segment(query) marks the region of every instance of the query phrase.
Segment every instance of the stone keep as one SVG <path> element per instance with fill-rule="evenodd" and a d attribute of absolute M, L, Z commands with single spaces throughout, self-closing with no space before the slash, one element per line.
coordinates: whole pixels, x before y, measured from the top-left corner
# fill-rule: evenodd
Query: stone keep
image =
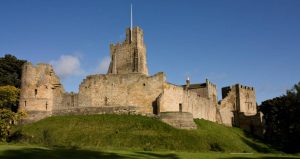
<path fill-rule="evenodd" d="M 236 126 L 255 133 L 259 135 L 261 128 L 261 115 L 257 112 L 255 92 L 254 88 L 244 86 L 237 84 L 230 87 L 226 87 L 222 89 L 222 100 L 218 102 L 217 89 L 216 85 L 206 79 L 205 83 L 191 84 L 188 79 L 185 85 L 177 85 L 167 82 L 165 74 L 161 72 L 151 76 L 148 75 L 148 69 L 146 59 L 146 48 L 143 39 L 143 32 L 141 28 L 135 27 L 136 28 L 126 30 L 126 38 L 124 42 L 110 45 L 110 50 L 111 62 L 107 74 L 101 74 L 89 75 L 81 82 L 78 93 L 69 93 L 65 91 L 51 65 L 47 64 L 39 64 L 34 66 L 30 63 L 26 63 L 23 67 L 19 110 L 25 110 L 29 115 L 25 122 L 33 122 L 49 116 L 58 115 L 97 114 L 109 113 L 124 114 L 139 114 L 151 116 L 158 116 L 165 122 L 175 127 L 179 128 L 192 129 L 197 127 L 193 122 L 193 118 L 197 118 L 209 120 L 230 126 Z"/>
<path fill-rule="evenodd" d="M 108 73 L 115 74 L 141 73 L 147 75 L 148 75 L 148 69 L 146 61 L 146 47 L 143 40 L 143 30 L 138 27 L 136 27 L 131 30 L 129 29 L 126 30 L 126 39 L 122 44 L 118 43 L 116 45 L 112 44 L 110 46 L 110 50 L 111 62 L 109 68 Z"/>

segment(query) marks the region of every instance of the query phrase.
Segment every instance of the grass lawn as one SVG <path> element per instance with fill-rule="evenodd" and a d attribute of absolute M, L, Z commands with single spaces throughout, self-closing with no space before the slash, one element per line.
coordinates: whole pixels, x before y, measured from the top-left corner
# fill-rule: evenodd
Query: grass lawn
<path fill-rule="evenodd" d="M 82 159 L 86 158 L 91 159 L 108 158 L 123 159 L 127 158 L 132 159 L 149 158 L 156 159 L 154 158 L 177 159 L 195 159 L 199 158 L 208 159 L 244 159 L 252 158 L 269 159 L 279 159 L 300 158 L 300 156 L 293 155 L 275 154 L 266 154 L 254 153 L 242 154 L 214 152 L 199 152 L 195 153 L 189 152 L 163 151 L 146 151 L 124 150 L 105 150 L 103 151 L 95 149 L 93 150 L 83 149 L 56 147 L 58 148 L 49 148 L 38 146 L 31 145 L 11 144 L 2 144 L 0 147 L 0 158 L 3 159 L 64 159 L 68 158 L 77 159 Z"/>

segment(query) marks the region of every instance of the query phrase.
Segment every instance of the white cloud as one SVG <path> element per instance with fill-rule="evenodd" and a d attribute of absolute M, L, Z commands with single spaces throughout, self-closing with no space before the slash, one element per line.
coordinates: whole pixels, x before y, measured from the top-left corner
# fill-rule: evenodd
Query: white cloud
<path fill-rule="evenodd" d="M 51 61 L 50 62 L 53 66 L 55 71 L 59 77 L 64 78 L 65 78 L 72 76 L 84 75 L 84 71 L 81 67 L 80 59 L 78 56 L 70 55 L 61 55 L 59 59 Z"/>
<path fill-rule="evenodd" d="M 99 73 L 107 73 L 110 63 L 110 58 L 111 57 L 107 56 L 105 57 L 101 60 L 99 65 L 98 66 L 96 71 Z"/>

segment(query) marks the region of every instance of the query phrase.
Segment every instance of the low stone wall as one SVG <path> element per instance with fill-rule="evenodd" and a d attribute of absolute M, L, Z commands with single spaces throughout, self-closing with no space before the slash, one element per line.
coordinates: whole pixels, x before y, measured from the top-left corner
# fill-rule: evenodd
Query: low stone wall
<path fill-rule="evenodd" d="M 186 112 L 164 112 L 160 113 L 160 119 L 164 122 L 176 128 L 185 129 L 196 129 L 197 127 L 193 120 L 193 116 L 192 113 Z"/>
<path fill-rule="evenodd" d="M 52 113 L 49 111 L 26 111 L 27 117 L 25 119 L 21 120 L 20 124 L 26 124 L 38 121 L 39 120 L 43 119 L 47 117 L 51 116 Z"/>
<path fill-rule="evenodd" d="M 32 123 L 51 116 L 73 115 L 84 115 L 103 114 L 132 114 L 130 115 L 136 114 L 148 116 L 156 116 L 152 114 L 141 114 L 139 110 L 141 108 L 133 106 L 106 106 L 102 107 L 80 107 L 74 108 L 64 109 L 49 111 L 26 111 L 27 115 L 26 119 L 21 120 L 21 124 L 25 124 Z"/>
<path fill-rule="evenodd" d="M 138 114 L 138 108 L 134 106 L 109 106 L 105 107 L 105 106 L 103 107 L 79 107 L 70 109 L 58 110 L 53 111 L 52 115 L 56 116 L 65 115 L 82 115 L 99 114 Z"/>

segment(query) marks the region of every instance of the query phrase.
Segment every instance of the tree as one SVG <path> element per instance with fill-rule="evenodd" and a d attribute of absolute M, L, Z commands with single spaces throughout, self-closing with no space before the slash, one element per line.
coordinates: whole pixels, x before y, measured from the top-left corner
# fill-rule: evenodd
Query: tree
<path fill-rule="evenodd" d="M 1 58 L 0 59 L 0 86 L 8 85 L 15 86 L 15 87 L 20 88 L 21 83 L 21 79 L 22 67 L 26 60 L 20 60 L 15 57 L 15 56 L 8 54 Z"/>
<path fill-rule="evenodd" d="M 294 85 L 293 89 L 287 91 L 285 95 L 269 100 L 262 102 L 260 107 L 260 111 L 262 111 L 264 115 L 266 133 L 265 131 L 265 138 L 268 142 L 272 144 L 278 148 L 286 152 L 300 152 L 300 111 L 300 81 L 298 84 Z"/>
<path fill-rule="evenodd" d="M 10 134 L 10 131 L 15 122 L 16 122 L 21 119 L 21 118 L 25 116 L 25 114 L 26 113 L 22 112 L 15 113 L 7 109 L 0 109 L 0 140 L 2 141 L 6 141 Z"/>
<path fill-rule="evenodd" d="M 14 113 L 17 111 L 18 99 L 19 99 L 21 80 L 22 68 L 23 64 L 27 61 L 17 59 L 15 56 L 11 55 L 6 55 L 2 58 L 0 58 L 0 140 L 5 141 L 9 135 L 10 130 L 14 123 L 22 118 L 25 114 L 22 112 Z"/>
<path fill-rule="evenodd" d="M 18 110 L 17 109 L 18 102 L 20 91 L 21 90 L 13 86 L 0 86 L 0 108 L 5 108 L 10 109 L 14 111 Z"/>

